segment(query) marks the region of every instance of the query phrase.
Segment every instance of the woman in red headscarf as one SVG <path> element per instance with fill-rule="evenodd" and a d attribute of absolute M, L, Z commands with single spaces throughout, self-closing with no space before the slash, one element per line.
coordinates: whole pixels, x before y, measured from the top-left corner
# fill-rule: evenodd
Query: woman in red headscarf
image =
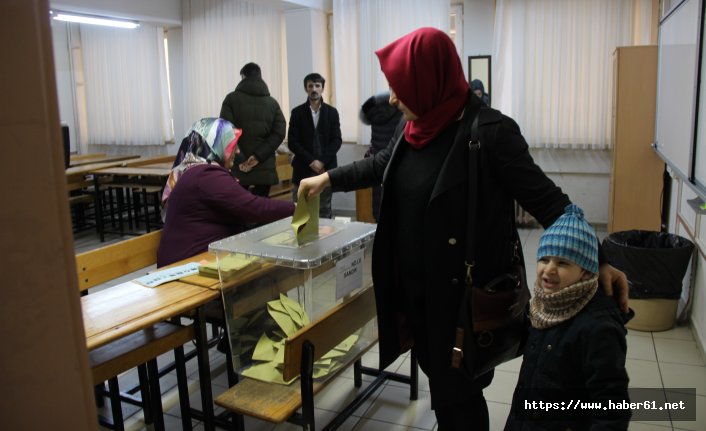
<path fill-rule="evenodd" d="M 404 132 L 385 149 L 373 156 L 301 181 L 299 196 L 315 196 L 329 184 L 334 191 L 346 191 L 383 184 L 383 194 L 378 225 L 374 243 L 372 264 L 379 331 L 380 369 L 387 367 L 403 352 L 411 347 L 429 380 L 432 402 L 440 430 L 488 429 L 488 411 L 482 391 L 492 380 L 493 370 L 473 379 L 450 365 L 458 313 L 464 288 L 468 193 L 467 186 L 469 171 L 466 154 L 468 131 L 484 103 L 471 92 L 453 43 L 445 33 L 433 28 L 421 28 L 395 41 L 376 52 L 390 87 L 390 103 L 400 110 L 407 121 Z M 517 124 L 499 112 L 488 108 L 479 119 L 479 139 L 486 153 L 484 171 L 477 198 L 476 263 L 473 275 L 479 285 L 484 285 L 495 275 L 506 271 L 512 241 L 518 237 L 513 223 L 515 199 L 544 226 L 550 226 L 563 212 L 570 199 L 541 170 L 533 161 Z M 603 269 L 609 280 L 620 280 L 626 304 L 627 284 L 622 273 L 607 265 Z"/>

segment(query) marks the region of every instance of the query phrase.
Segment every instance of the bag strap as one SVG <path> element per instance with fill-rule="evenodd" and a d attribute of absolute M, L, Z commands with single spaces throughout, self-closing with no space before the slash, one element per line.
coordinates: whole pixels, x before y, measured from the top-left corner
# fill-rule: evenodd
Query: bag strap
<path fill-rule="evenodd" d="M 479 119 L 484 109 L 480 108 L 472 123 L 467 144 L 467 151 L 468 162 L 467 166 L 468 190 L 467 206 L 466 252 L 465 262 L 466 272 L 465 277 L 464 297 L 461 304 L 468 304 L 472 279 L 472 269 L 475 264 L 476 222 L 477 216 L 480 163 L 480 155 L 481 143 L 478 137 L 478 131 Z M 471 328 L 468 313 L 460 312 L 458 320 L 455 338 L 455 343 L 452 353 L 452 368 L 460 368 L 463 356 L 464 328 Z"/>
<path fill-rule="evenodd" d="M 477 224 L 479 201 L 479 188 L 482 156 L 481 151 L 481 145 L 478 134 L 479 119 L 481 115 L 488 108 L 482 107 L 476 116 L 472 124 L 467 145 L 468 149 L 467 153 L 468 157 L 468 195 L 467 204 L 466 255 L 466 259 L 465 263 L 466 269 L 466 286 L 472 286 L 472 276 L 471 271 L 475 264 L 476 254 L 476 246 Z M 519 242 L 513 244 L 514 249 L 511 258 L 511 263 L 521 263 L 519 248 L 521 246 Z M 514 213 L 510 220 L 510 230 L 515 231 L 517 226 Z"/>
<path fill-rule="evenodd" d="M 468 196 L 466 203 L 466 218 L 467 222 L 466 235 L 466 285 L 470 287 L 472 280 L 471 270 L 475 264 L 476 252 L 476 230 L 477 226 L 479 186 L 480 167 L 480 157 L 481 143 L 478 136 L 478 128 L 479 118 L 484 110 L 482 107 L 473 121 L 467 146 L 468 168 L 467 174 L 468 182 L 467 190 Z"/>

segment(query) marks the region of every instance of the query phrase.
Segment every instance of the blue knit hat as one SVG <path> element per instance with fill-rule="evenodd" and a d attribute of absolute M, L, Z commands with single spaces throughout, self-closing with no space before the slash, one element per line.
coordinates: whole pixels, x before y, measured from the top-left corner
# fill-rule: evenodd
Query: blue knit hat
<path fill-rule="evenodd" d="M 583 211 L 577 206 L 572 204 L 565 207 L 565 213 L 554 222 L 541 236 L 537 253 L 537 260 L 549 256 L 561 257 L 573 262 L 591 273 L 598 273 L 598 241 L 593 229 L 584 218 Z"/>

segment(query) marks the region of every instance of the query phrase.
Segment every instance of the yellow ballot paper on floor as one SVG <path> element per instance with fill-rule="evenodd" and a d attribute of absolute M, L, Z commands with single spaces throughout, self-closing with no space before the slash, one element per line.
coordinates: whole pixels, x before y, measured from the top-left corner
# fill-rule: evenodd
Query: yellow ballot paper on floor
<path fill-rule="evenodd" d="M 294 231 L 296 239 L 298 245 L 302 245 L 308 242 L 318 239 L 319 227 L 319 206 L 320 198 L 317 196 L 308 200 L 301 198 L 298 200 L 292 220 L 292 227 Z"/>

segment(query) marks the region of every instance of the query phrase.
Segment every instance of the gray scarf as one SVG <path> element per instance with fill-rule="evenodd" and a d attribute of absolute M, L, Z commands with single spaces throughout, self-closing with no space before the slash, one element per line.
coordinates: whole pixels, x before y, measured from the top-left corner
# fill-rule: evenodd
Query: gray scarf
<path fill-rule="evenodd" d="M 535 282 L 534 291 L 535 294 L 531 301 L 530 308 L 530 318 L 532 326 L 538 329 L 545 329 L 559 324 L 574 317 L 593 297 L 598 287 L 598 276 L 596 275 L 590 279 L 577 282 L 555 293 L 545 293 L 538 280 Z"/>

